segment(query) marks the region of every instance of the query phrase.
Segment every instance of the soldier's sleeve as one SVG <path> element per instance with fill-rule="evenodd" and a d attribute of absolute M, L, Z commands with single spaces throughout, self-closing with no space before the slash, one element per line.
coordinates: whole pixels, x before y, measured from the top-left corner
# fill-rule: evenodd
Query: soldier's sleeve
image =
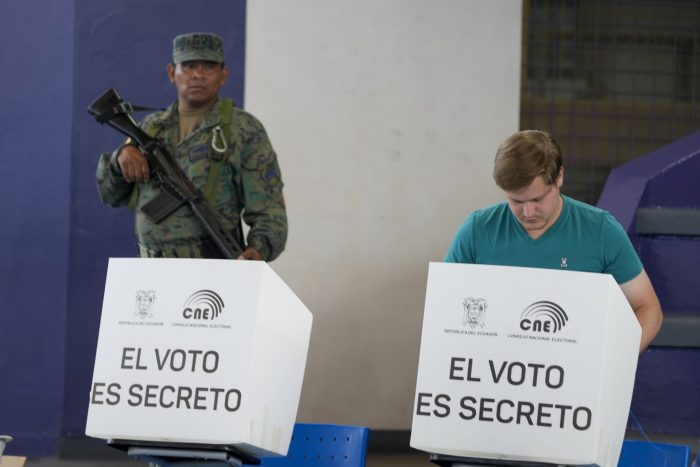
<path fill-rule="evenodd" d="M 113 207 L 128 206 L 135 186 L 135 184 L 126 181 L 117 162 L 117 157 L 122 145 L 110 153 L 104 153 L 100 155 L 96 173 L 96 179 L 98 191 L 102 202 Z M 138 124 L 139 128 L 144 129 L 148 128 L 160 113 L 155 113 L 147 116 Z"/>
<path fill-rule="evenodd" d="M 134 184 L 126 181 L 123 176 L 116 160 L 118 149 L 113 152 L 101 154 L 98 164 L 96 174 L 96 179 L 98 192 L 103 203 L 115 207 L 127 205 L 130 199 Z"/>
<path fill-rule="evenodd" d="M 265 261 L 270 261 L 276 258 L 284 249 L 286 242 L 288 229 L 286 209 L 282 191 L 283 185 L 277 158 L 265 130 L 259 122 L 253 120 L 254 129 L 245 143 L 241 157 L 241 181 L 245 200 L 243 219 L 250 227 L 247 239 L 247 245 L 253 247 L 260 251 Z"/>

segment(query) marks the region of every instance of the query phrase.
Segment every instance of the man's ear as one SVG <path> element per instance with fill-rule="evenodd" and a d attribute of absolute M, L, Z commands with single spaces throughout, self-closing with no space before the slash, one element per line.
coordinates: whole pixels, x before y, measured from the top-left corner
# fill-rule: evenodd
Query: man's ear
<path fill-rule="evenodd" d="M 167 72 L 168 78 L 171 83 L 174 83 L 175 71 L 176 66 L 172 63 L 169 63 L 167 66 Z"/>
<path fill-rule="evenodd" d="M 227 81 L 229 76 L 229 71 L 225 64 L 222 70 L 222 86 Z"/>
<path fill-rule="evenodd" d="M 563 165 L 560 169 L 559 173 L 557 177 L 556 184 L 557 182 L 557 188 L 559 188 L 562 186 L 564 179 L 564 168 Z"/>

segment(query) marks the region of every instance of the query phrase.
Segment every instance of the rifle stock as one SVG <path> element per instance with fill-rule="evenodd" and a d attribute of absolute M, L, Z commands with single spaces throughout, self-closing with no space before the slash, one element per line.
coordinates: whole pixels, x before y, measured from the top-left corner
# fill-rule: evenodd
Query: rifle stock
<path fill-rule="evenodd" d="M 161 193 L 142 207 L 142 212 L 154 223 L 160 223 L 181 206 L 187 203 L 208 234 L 217 246 L 224 258 L 235 259 L 241 254 L 242 249 L 231 233 L 225 229 L 216 211 L 207 203 L 202 194 L 192 183 L 161 141 L 150 136 L 138 127 L 131 114 L 133 107 L 122 99 L 115 89 L 109 89 L 88 106 L 88 111 L 100 123 L 105 123 L 132 139 L 143 151 L 148 161 L 151 177 L 160 187 Z"/>

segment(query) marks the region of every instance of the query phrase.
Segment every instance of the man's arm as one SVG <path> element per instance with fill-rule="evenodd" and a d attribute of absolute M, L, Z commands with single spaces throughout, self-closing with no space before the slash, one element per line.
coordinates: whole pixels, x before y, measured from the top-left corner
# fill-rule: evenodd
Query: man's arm
<path fill-rule="evenodd" d="M 117 162 L 121 172 L 126 181 L 130 183 L 146 181 L 150 178 L 150 169 L 145 155 L 134 144 L 126 144 L 121 146 L 117 156 Z"/>
<path fill-rule="evenodd" d="M 149 176 L 149 168 L 145 157 L 134 144 L 124 144 L 113 152 L 102 154 L 97 167 L 96 178 L 98 191 L 103 202 L 114 207 L 126 205 L 129 201 L 134 187 L 133 183 L 147 180 Z"/>
<path fill-rule="evenodd" d="M 660 303 L 657 297 L 653 287 L 644 269 L 636 277 L 620 285 L 620 287 L 631 306 L 642 329 L 642 334 L 640 344 L 640 353 L 645 350 L 657 334 L 661 326 L 663 319 Z"/>
<path fill-rule="evenodd" d="M 243 164 L 241 176 L 245 198 L 245 205 L 243 213 L 243 220 L 251 227 L 247 237 L 248 248 L 241 259 L 254 259 L 270 261 L 278 257 L 285 247 L 287 235 L 287 222 L 286 209 L 282 191 L 282 183 L 279 168 L 273 152 L 272 158 L 262 157 L 254 161 L 247 161 Z"/>
<path fill-rule="evenodd" d="M 283 184 L 277 157 L 262 124 L 250 115 L 246 124 L 249 132 L 242 151 L 240 173 L 245 204 L 242 218 L 250 228 L 247 237 L 248 248 L 242 255 L 244 259 L 261 259 L 265 261 L 273 261 L 284 249 L 287 237 L 287 221 L 286 208 L 282 191 Z"/>

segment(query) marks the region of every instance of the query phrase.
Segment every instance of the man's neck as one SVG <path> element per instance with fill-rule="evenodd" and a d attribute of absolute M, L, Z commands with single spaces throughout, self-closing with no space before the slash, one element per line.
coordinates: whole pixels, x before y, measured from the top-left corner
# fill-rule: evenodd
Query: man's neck
<path fill-rule="evenodd" d="M 217 95 L 215 98 L 209 101 L 199 103 L 197 102 L 192 102 L 183 98 L 179 98 L 177 103 L 179 112 L 196 112 L 202 109 L 205 109 L 204 112 L 208 110 L 218 101 L 219 97 Z"/>
<path fill-rule="evenodd" d="M 216 101 L 212 101 L 206 105 L 196 107 L 188 106 L 184 107 L 178 104 L 179 137 L 179 141 L 181 141 L 188 137 L 195 129 L 205 114 L 209 111 Z"/>
<path fill-rule="evenodd" d="M 549 222 L 540 229 L 526 231 L 529 237 L 536 240 L 546 233 L 551 227 L 555 225 L 562 213 L 564 204 L 564 200 L 560 192 L 558 195 L 558 205 L 555 212 L 550 219 Z"/>

